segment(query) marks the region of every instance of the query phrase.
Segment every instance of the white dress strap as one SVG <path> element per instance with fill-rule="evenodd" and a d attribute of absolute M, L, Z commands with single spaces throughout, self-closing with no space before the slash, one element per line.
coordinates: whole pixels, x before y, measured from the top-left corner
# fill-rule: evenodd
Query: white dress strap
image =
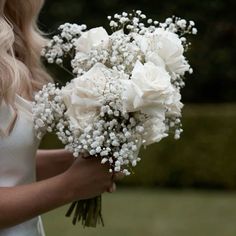
<path fill-rule="evenodd" d="M 6 104 L 4 99 L 0 105 L 0 136 L 5 137 L 3 136 L 8 136 L 13 128 L 16 120 L 17 118 L 17 113 L 16 108 L 13 107 L 13 106 Z"/>
<path fill-rule="evenodd" d="M 16 97 L 15 101 L 16 101 L 15 103 L 18 108 L 24 109 L 24 111 L 30 115 L 32 115 L 32 102 L 28 100 L 25 99 L 17 94 L 16 93 Z"/>
<path fill-rule="evenodd" d="M 15 106 L 9 105 L 3 100 L 2 104 L 0 106 L 0 136 L 5 137 L 9 135 L 14 127 L 15 123 L 17 119 L 18 109 L 22 110 L 27 114 L 30 116 L 32 116 L 32 102 L 27 100 L 20 96 L 21 95 L 16 94 L 15 101 Z"/>

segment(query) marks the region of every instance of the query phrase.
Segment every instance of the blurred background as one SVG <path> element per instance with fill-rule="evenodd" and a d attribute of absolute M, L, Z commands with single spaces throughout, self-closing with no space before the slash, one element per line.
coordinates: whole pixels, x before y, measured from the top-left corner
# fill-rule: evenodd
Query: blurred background
<path fill-rule="evenodd" d="M 99 227 L 95 229 L 83 229 L 79 226 L 73 227 L 70 220 L 64 217 L 67 207 L 60 208 L 43 216 L 47 235 L 53 235 L 114 236 L 118 235 L 137 236 L 232 236 L 236 236 L 236 153 L 235 149 L 236 141 L 236 71 L 235 67 L 236 43 L 236 27 L 235 12 L 236 2 L 232 0 L 207 0 L 203 1 L 189 0 L 162 1 L 144 0 L 95 0 L 91 1 L 83 0 L 48 0 L 42 11 L 39 24 L 41 29 L 47 33 L 49 38 L 55 33 L 58 26 L 65 22 L 87 24 L 88 28 L 99 26 L 109 27 L 105 16 L 120 12 L 140 9 L 149 17 L 161 21 L 170 16 L 175 15 L 190 20 L 194 20 L 198 29 L 198 36 L 191 36 L 192 47 L 187 55 L 194 70 L 194 74 L 187 76 L 186 85 L 182 92 L 185 105 L 183 112 L 183 133 L 181 139 L 177 141 L 170 137 L 141 151 L 142 161 L 135 170 L 135 174 L 125 179 L 118 184 L 118 191 L 111 195 L 105 193 L 103 203 L 105 228 Z M 42 148 L 58 148 L 62 147 L 55 137 L 46 135 L 41 145 Z M 49 66 L 49 70 L 57 80 L 65 81 L 69 77 L 57 67 Z"/>

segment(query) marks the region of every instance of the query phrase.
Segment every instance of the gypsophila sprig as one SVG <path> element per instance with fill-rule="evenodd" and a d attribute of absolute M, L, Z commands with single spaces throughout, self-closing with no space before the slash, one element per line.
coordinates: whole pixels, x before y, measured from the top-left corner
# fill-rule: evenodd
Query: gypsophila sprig
<path fill-rule="evenodd" d="M 47 84 L 36 96 L 33 110 L 35 127 L 39 139 L 47 132 L 55 132 L 67 150 L 73 153 L 74 157 L 85 156 L 90 156 L 101 159 L 102 164 L 109 163 L 111 173 L 121 172 L 127 175 L 133 174 L 133 169 L 141 159 L 139 155 L 140 148 L 160 141 L 171 134 L 178 140 L 183 130 L 181 119 L 183 105 L 181 101 L 181 90 L 185 84 L 185 75 L 193 71 L 185 55 L 191 43 L 186 39 L 189 34 L 196 35 L 197 31 L 194 21 L 188 21 L 179 17 L 173 16 L 162 22 L 148 18 L 142 11 L 138 10 L 130 13 L 123 12 L 108 17 L 111 35 L 102 27 L 87 29 L 86 25 L 81 25 L 65 23 L 59 27 L 59 31 L 42 51 L 42 56 L 50 63 L 55 63 L 63 67 L 70 62 L 70 67 L 66 68 L 74 78 L 60 89 L 55 84 Z M 98 222 L 103 223 L 101 212 L 101 197 L 90 200 L 74 202 L 66 215 L 70 216 L 75 208 L 80 209 L 75 211 L 73 223 L 81 221 L 84 226 L 96 226 Z"/>
<path fill-rule="evenodd" d="M 74 56 L 73 52 L 75 40 L 79 38 L 86 29 L 87 27 L 85 24 L 81 25 L 65 23 L 58 28 L 60 34 L 53 36 L 53 38 L 48 44 L 42 51 L 41 55 L 46 58 L 47 62 L 51 64 L 55 63 L 59 65 L 63 64 L 63 59 L 67 56 Z"/>
<path fill-rule="evenodd" d="M 33 116 L 34 120 L 35 128 L 37 131 L 37 135 L 40 140 L 45 133 L 46 132 L 52 132 L 60 119 L 64 116 L 64 113 L 66 109 L 66 107 L 62 100 L 62 98 L 60 95 L 61 90 L 54 85 L 56 84 L 49 83 L 48 85 L 44 85 L 41 91 L 38 92 L 35 96 L 35 100 L 33 103 Z"/>

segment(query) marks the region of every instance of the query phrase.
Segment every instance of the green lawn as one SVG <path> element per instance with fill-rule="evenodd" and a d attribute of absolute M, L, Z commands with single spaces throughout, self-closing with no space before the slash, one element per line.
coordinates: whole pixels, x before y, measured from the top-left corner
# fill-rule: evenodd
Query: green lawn
<path fill-rule="evenodd" d="M 83 229 L 80 225 L 72 226 L 70 219 L 63 217 L 66 211 L 68 206 L 53 211 L 43 216 L 44 224 L 47 236 L 57 235 L 58 236 L 113 236 L 236 236 L 236 192 L 198 191 L 160 190 L 134 189 L 130 190 L 125 189 L 121 189 L 113 194 L 105 194 L 103 200 L 103 211 L 105 222 L 105 228 L 99 227 L 95 229 Z"/>

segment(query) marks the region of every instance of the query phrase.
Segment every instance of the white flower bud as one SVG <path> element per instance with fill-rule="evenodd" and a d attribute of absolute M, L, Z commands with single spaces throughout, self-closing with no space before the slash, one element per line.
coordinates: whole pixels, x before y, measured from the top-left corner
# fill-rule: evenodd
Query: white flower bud
<path fill-rule="evenodd" d="M 135 160 L 132 161 L 132 165 L 134 168 L 137 164 L 137 161 Z"/>
<path fill-rule="evenodd" d="M 79 153 L 78 152 L 74 152 L 73 155 L 74 157 L 78 157 L 79 155 Z"/>
<path fill-rule="evenodd" d="M 120 161 L 117 160 L 115 163 L 115 166 L 120 166 L 121 165 Z"/>
<path fill-rule="evenodd" d="M 68 139 L 69 142 L 73 142 L 73 137 L 71 136 L 69 136 Z"/>
<path fill-rule="evenodd" d="M 117 172 L 120 172 L 121 169 L 120 166 L 116 166 L 114 170 Z"/>
<path fill-rule="evenodd" d="M 101 162 L 103 164 L 104 164 L 109 160 L 107 158 L 103 158 Z"/>
<path fill-rule="evenodd" d="M 101 147 L 97 147 L 96 150 L 97 153 L 99 153 L 103 150 L 102 149 Z"/>
<path fill-rule="evenodd" d="M 193 35 L 197 34 L 197 29 L 195 28 L 192 29 L 192 34 L 195 34 Z"/>

